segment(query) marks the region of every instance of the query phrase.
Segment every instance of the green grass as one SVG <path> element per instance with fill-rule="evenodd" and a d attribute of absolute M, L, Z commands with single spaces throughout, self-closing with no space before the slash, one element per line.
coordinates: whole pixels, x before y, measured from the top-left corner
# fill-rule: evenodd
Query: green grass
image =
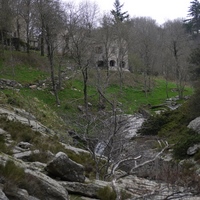
<path fill-rule="evenodd" d="M 0 103 L 22 108 L 36 116 L 38 120 L 49 128 L 54 128 L 58 132 L 65 132 L 73 127 L 73 124 L 69 123 L 70 119 L 78 118 L 80 112 L 77 107 L 80 105 L 84 106 L 83 83 L 80 72 L 74 77 L 63 82 L 63 88 L 58 93 L 61 103 L 62 104 L 58 107 L 56 103 L 55 97 L 52 93 L 52 89 L 48 88 L 40 90 L 35 89 L 31 89 L 27 87 L 22 88 L 17 92 L 13 90 L 5 89 L 0 92 Z M 119 77 L 117 72 L 110 72 L 110 81 L 105 90 L 105 96 L 108 100 L 116 105 L 125 113 L 132 114 L 138 111 L 138 109 L 142 107 L 159 105 L 164 103 L 167 97 L 166 92 L 166 84 L 164 79 L 160 78 L 154 78 L 154 81 L 150 84 L 153 86 L 146 96 L 143 90 L 143 82 L 141 76 L 130 73 L 124 73 L 124 82 L 122 90 L 120 90 Z M 50 76 L 48 70 L 48 63 L 46 58 L 33 53 L 29 55 L 19 52 L 6 52 L 4 60 L 0 58 L 0 78 L 4 78 L 13 79 L 25 85 L 42 80 Z M 99 109 L 99 95 L 96 88 L 96 70 L 90 70 L 88 80 L 88 100 L 93 106 L 89 108 L 90 112 L 95 114 Z M 175 89 L 177 84 L 169 81 L 168 90 L 169 97 L 174 97 L 178 95 Z M 191 95 L 193 92 L 192 88 L 186 87 L 183 95 Z M 64 115 L 68 120 L 68 124 L 66 124 L 58 117 Z M 111 108 L 108 102 L 106 102 L 105 112 L 110 111 Z M 105 80 L 106 73 L 101 70 L 101 78 Z M 69 77 L 71 72 L 69 70 Z"/>
<path fill-rule="evenodd" d="M 162 104 L 166 102 L 167 97 L 165 81 L 164 79 L 155 79 L 155 85 L 152 91 L 148 92 L 147 96 L 145 96 L 145 94 L 141 86 L 139 87 L 132 87 L 128 86 L 123 88 L 122 94 L 120 94 L 120 90 L 119 86 L 115 85 L 111 85 L 107 90 L 108 94 L 114 98 L 117 98 L 119 102 L 123 103 L 125 109 L 127 113 L 131 113 L 136 112 L 138 108 L 142 106 L 149 105 L 153 106 Z M 174 97 L 178 95 L 178 92 L 176 92 L 172 89 L 176 88 L 176 84 L 172 82 L 171 81 L 168 85 L 168 97 Z M 186 87 L 184 93 L 185 96 L 190 95 L 193 93 L 193 89 L 190 87 Z"/>
<path fill-rule="evenodd" d="M 163 104 L 167 98 L 166 91 L 166 84 L 164 79 L 159 78 L 155 78 L 152 84 L 154 86 L 146 97 L 143 89 L 142 76 L 124 72 L 124 81 L 123 90 L 120 92 L 119 79 L 117 72 L 110 72 L 110 82 L 105 91 L 106 98 L 117 105 L 126 113 L 131 114 L 138 110 L 138 108 L 148 105 L 154 106 L 155 105 Z M 43 80 L 49 76 L 47 58 L 41 57 L 37 54 L 32 53 L 28 56 L 26 53 L 5 51 L 5 60 L 0 59 L 0 78 L 13 79 L 25 85 L 32 84 L 41 80 Z M 46 89 L 41 91 L 37 90 L 31 90 L 28 88 L 24 88 L 20 90 L 20 94 L 26 102 L 28 108 L 31 103 L 31 99 L 37 98 L 53 110 L 59 113 L 67 112 L 68 113 L 77 113 L 77 105 L 83 105 L 84 101 L 83 90 L 83 84 L 81 74 L 77 74 L 75 78 L 65 81 L 63 89 L 59 92 L 59 97 L 61 101 L 61 105 L 58 109 L 56 105 L 55 98 L 51 92 L 51 88 Z M 95 70 L 89 70 L 88 95 L 88 100 L 93 106 L 93 111 L 98 110 L 98 100 L 99 96 L 95 86 L 97 81 L 96 78 Z M 176 88 L 176 84 L 172 82 L 169 82 L 168 87 L 168 93 L 170 98 L 178 95 L 178 93 L 171 89 Z M 183 95 L 189 95 L 193 93 L 192 88 L 187 87 Z M 101 74 L 102 79 L 105 79 L 106 73 L 102 71 Z M 5 91 L 6 93 L 10 93 L 10 102 L 13 102 L 11 92 Z M 107 103 L 107 108 L 110 108 Z"/>
<path fill-rule="evenodd" d="M 9 79 L 14 80 L 21 83 L 22 84 L 26 84 L 33 83 L 37 81 L 45 79 L 48 75 L 47 71 L 48 71 L 48 64 L 46 59 L 38 56 L 37 54 L 32 54 L 34 53 L 27 55 L 26 53 L 20 52 L 15 52 L 5 51 L 4 58 L 4 62 L 0 57 L 0 78 Z"/>

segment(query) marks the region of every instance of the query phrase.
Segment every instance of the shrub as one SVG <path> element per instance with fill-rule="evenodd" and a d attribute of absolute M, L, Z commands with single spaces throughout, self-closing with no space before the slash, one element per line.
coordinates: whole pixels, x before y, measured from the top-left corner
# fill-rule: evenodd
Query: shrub
<path fill-rule="evenodd" d="M 194 134 L 189 133 L 193 131 L 189 130 L 188 131 L 188 135 L 185 135 L 181 138 L 177 144 L 175 144 L 173 154 L 176 159 L 183 159 L 188 157 L 187 152 L 188 148 L 194 145 L 195 144 L 196 144 L 200 143 L 200 135 L 193 133 Z"/>
<path fill-rule="evenodd" d="M 142 126 L 138 131 L 138 133 L 142 134 L 143 135 L 157 135 L 159 131 L 160 131 L 164 124 L 166 124 L 168 122 L 168 118 L 167 114 L 162 114 L 160 115 L 150 116 L 149 119 L 144 122 Z"/>
<path fill-rule="evenodd" d="M 200 99 L 200 90 L 199 88 L 197 89 L 196 90 L 194 94 L 190 99 L 188 103 L 189 113 L 188 113 L 191 119 L 193 119 L 200 116 L 200 103 L 199 105 Z"/>
<path fill-rule="evenodd" d="M 0 165 L 0 177 L 3 178 L 4 182 L 4 192 L 12 190 L 13 191 L 15 187 L 16 188 L 24 181 L 25 175 L 24 169 L 20 168 L 21 167 L 16 166 L 14 162 L 10 160 L 8 160 L 5 165 L 6 166 Z"/>
<path fill-rule="evenodd" d="M 38 132 L 33 131 L 29 126 L 16 121 L 11 121 L 6 119 L 8 118 L 0 117 L 0 126 L 11 135 L 12 139 L 16 141 L 17 142 L 23 141 L 26 142 L 32 142 L 35 138 L 40 136 L 41 134 Z"/>
<path fill-rule="evenodd" d="M 101 199 L 99 200 L 115 200 L 116 198 L 116 194 L 111 187 L 107 186 L 101 189 L 100 188 L 97 195 L 99 196 L 97 197 Z"/>
<path fill-rule="evenodd" d="M 0 135 L 0 152 L 8 153 L 8 148 L 5 143 L 5 139 L 3 135 Z"/>

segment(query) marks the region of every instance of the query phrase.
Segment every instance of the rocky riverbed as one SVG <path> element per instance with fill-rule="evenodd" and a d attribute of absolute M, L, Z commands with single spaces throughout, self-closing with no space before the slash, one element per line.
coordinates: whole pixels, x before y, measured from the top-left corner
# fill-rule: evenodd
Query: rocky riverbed
<path fill-rule="evenodd" d="M 172 169 L 170 153 L 169 148 L 167 154 L 163 154 L 157 157 L 159 151 L 156 145 L 162 145 L 159 147 L 164 147 L 165 143 L 154 137 L 142 137 L 135 132 L 145 119 L 140 115 L 129 116 L 122 116 L 120 126 L 123 127 L 120 132 L 124 139 L 123 151 L 120 152 L 120 160 L 129 156 L 138 159 L 123 163 L 108 181 L 95 180 L 85 176 L 85 167 L 69 158 L 67 153 L 61 152 L 54 153 L 48 152 L 50 162 L 31 162 L 30 158 L 33 154 L 39 156 L 42 152 L 32 147 L 31 142 L 21 141 L 17 143 L 10 137 L 9 132 L 0 127 L 0 136 L 5 138 L 5 142 L 13 150 L 8 154 L 0 152 L 0 164 L 5 167 L 9 160 L 24 170 L 24 180 L 25 184 L 14 185 L 14 180 L 6 181 L 4 176 L 0 176 L 0 199 L 5 200 L 11 199 L 36 200 L 40 199 L 43 200 L 65 200 L 77 198 L 78 195 L 80 199 L 101 199 L 100 192 L 108 187 L 112 190 L 114 188 L 126 194 L 126 199 L 152 199 L 157 200 L 159 199 L 196 200 L 200 198 L 195 192 L 195 190 L 182 186 L 175 180 L 170 182 L 167 180 L 170 170 Z M 37 131 L 46 136 L 55 134 L 36 120 L 34 116 L 30 118 L 28 113 L 25 110 L 0 108 L 0 116 L 6 116 L 8 120 L 19 121 L 29 126 L 34 130 L 37 128 Z M 68 144 L 62 144 L 69 152 L 73 152 L 76 157 L 91 153 L 87 151 L 71 146 Z M 134 166 L 135 168 L 134 173 L 127 174 Z M 136 167 L 141 165 L 147 161 L 152 161 L 138 168 Z M 113 180 L 115 184 L 113 188 Z M 171 163 L 167 165 L 164 163 Z"/>

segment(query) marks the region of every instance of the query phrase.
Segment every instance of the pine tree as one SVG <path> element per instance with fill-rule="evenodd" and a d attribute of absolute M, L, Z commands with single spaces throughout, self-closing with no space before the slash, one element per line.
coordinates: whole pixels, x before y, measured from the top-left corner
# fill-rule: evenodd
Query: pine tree
<path fill-rule="evenodd" d="M 189 8 L 188 15 L 188 16 L 192 17 L 188 20 L 188 24 L 190 25 L 190 28 L 193 33 L 195 32 L 197 34 L 199 33 L 200 27 L 200 2 L 197 0 L 192 0 L 194 1 L 190 2 L 191 4 Z"/>
<path fill-rule="evenodd" d="M 129 14 L 126 14 L 129 12 L 125 11 L 127 12 L 122 12 L 121 10 L 124 5 L 125 4 L 120 4 L 119 0 L 115 0 L 114 4 L 114 8 L 115 9 L 111 10 L 111 13 L 114 17 L 115 23 L 118 22 L 122 22 L 128 19 L 129 18 Z"/>

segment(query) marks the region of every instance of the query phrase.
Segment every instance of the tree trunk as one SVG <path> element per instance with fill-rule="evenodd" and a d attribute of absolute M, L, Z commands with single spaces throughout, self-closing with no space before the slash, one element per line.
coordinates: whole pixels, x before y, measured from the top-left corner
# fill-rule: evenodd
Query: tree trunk
<path fill-rule="evenodd" d="M 48 57 L 50 65 L 51 75 L 52 88 L 56 99 L 56 102 L 58 106 L 60 105 L 60 101 L 59 99 L 57 90 L 55 80 L 54 69 L 54 65 L 53 61 L 54 57 L 53 53 L 53 49 L 52 45 L 51 45 L 49 40 L 47 38 L 47 43 Z"/>
<path fill-rule="evenodd" d="M 45 52 L 44 54 L 44 45 L 45 47 L 44 42 L 44 27 L 42 24 L 42 28 L 41 39 L 41 56 L 44 56 Z"/>
<path fill-rule="evenodd" d="M 83 85 L 84 97 L 84 102 L 86 114 L 87 117 L 88 115 L 88 99 L 87 88 L 88 74 L 88 69 L 89 68 L 85 67 L 82 69 L 83 80 L 84 86 Z"/>
<path fill-rule="evenodd" d="M 26 51 L 28 55 L 30 51 L 30 44 L 29 31 L 29 23 L 27 23 L 26 32 L 27 41 L 26 46 L 27 50 L 26 48 Z"/>

